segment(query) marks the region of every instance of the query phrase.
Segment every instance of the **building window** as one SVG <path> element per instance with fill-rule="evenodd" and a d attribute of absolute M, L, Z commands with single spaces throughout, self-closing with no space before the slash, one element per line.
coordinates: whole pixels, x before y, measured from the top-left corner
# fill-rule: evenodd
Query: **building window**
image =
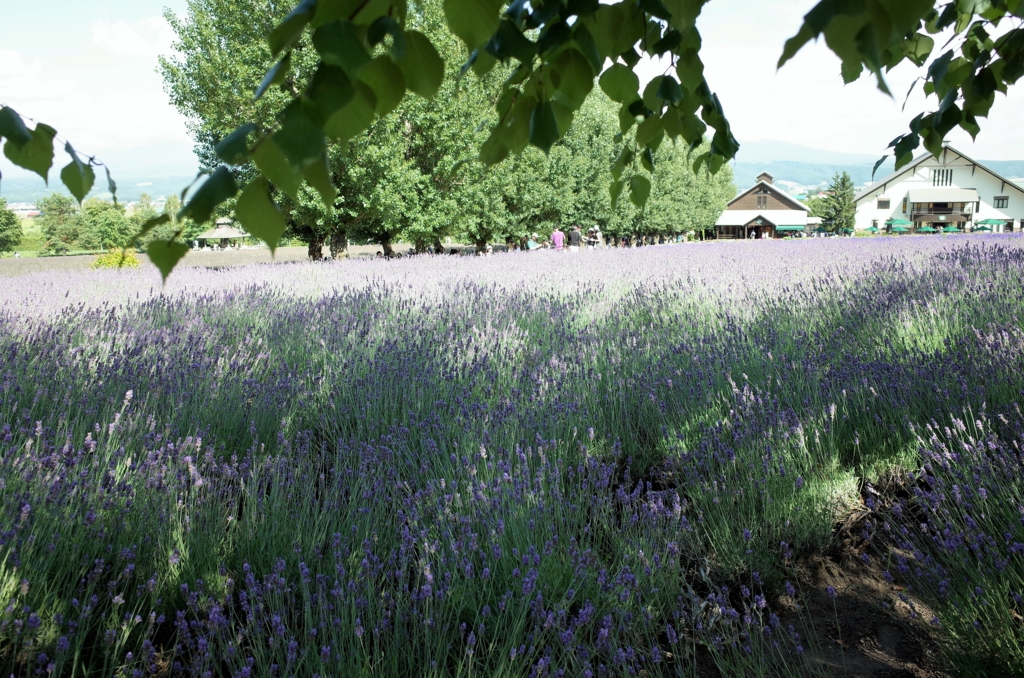
<path fill-rule="evenodd" d="M 905 215 L 906 214 L 908 209 L 908 197 L 904 197 L 902 207 L 902 211 Z"/>
<path fill-rule="evenodd" d="M 997 209 L 1008 209 L 1008 196 L 998 196 L 994 198 L 994 207 Z"/>
<path fill-rule="evenodd" d="M 939 187 L 952 185 L 952 169 L 934 169 L 932 172 L 933 186 Z"/>
<path fill-rule="evenodd" d="M 889 210 L 890 208 L 891 202 L 889 198 L 879 198 L 877 202 L 877 208 L 881 210 Z"/>
<path fill-rule="evenodd" d="M 767 208 L 768 202 L 767 195 L 757 195 L 757 208 L 762 209 Z"/>

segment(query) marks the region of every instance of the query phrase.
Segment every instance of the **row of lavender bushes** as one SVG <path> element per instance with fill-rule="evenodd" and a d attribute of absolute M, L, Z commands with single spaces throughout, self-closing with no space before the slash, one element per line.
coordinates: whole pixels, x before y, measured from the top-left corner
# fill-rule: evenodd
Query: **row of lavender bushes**
<path fill-rule="evenodd" d="M 720 253 L 662 259 L 660 277 L 648 276 L 633 253 L 590 253 L 561 274 L 562 289 L 480 281 L 467 274 L 431 281 L 439 261 L 358 264 L 370 280 L 301 296 L 259 283 L 219 292 L 67 306 L 47 314 L 3 311 L 0 470 L 0 670 L 21 675 L 446 675 L 697 675 L 715 668 L 728 675 L 814 674 L 814 631 L 778 614 L 797 595 L 789 581 L 794 557 L 827 545 L 833 525 L 857 499 L 860 480 L 896 470 L 918 472 L 911 512 L 881 508 L 872 525 L 896 537 L 893 572 L 928 601 L 955 660 L 965 665 L 998 649 L 1008 666 L 1022 658 L 1015 597 L 1020 591 L 1021 495 L 1010 472 L 983 489 L 1000 503 L 981 529 L 1006 549 L 987 569 L 954 548 L 948 556 L 915 517 L 924 509 L 955 525 L 961 494 L 935 492 L 938 474 L 920 432 L 965 410 L 1003 418 L 1000 450 L 1016 450 L 1021 417 L 1015 406 L 1024 383 L 1018 319 L 1024 259 L 1010 241 L 922 252 L 837 252 L 818 243 L 780 246 L 778 268 L 756 266 L 765 250 L 744 243 L 731 251 L 749 273 L 735 281 L 720 272 Z M 826 261 L 802 279 L 777 278 L 811 249 Z M 981 577 L 975 598 L 928 588 L 939 572 L 956 586 Z M 971 475 L 975 460 L 956 459 L 944 473 Z M 618 267 L 630 273 L 602 283 L 600 271 Z M 521 267 L 551 265 L 538 257 L 513 262 Z"/>

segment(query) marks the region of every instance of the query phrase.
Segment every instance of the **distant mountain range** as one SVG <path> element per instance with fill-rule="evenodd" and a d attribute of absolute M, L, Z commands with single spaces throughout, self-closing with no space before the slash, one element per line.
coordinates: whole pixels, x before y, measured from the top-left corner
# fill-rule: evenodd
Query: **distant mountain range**
<path fill-rule="evenodd" d="M 742 143 L 737 158 L 732 164 L 737 188 L 743 190 L 753 185 L 758 175 L 765 171 L 769 172 L 782 187 L 794 194 L 800 194 L 813 188 L 826 186 L 835 174 L 845 171 L 849 173 L 858 187 L 871 183 L 873 166 L 880 156 L 829 151 L 780 141 L 766 140 Z M 1024 177 L 1024 161 L 991 161 L 979 160 L 994 171 L 1009 179 Z M 893 171 L 893 162 L 890 158 L 876 171 L 875 178 L 882 178 Z"/>

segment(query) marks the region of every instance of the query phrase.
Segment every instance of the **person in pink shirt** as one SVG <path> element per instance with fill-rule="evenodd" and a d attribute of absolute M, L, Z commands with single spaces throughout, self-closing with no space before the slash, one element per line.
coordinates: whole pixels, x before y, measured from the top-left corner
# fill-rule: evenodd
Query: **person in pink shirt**
<path fill-rule="evenodd" d="M 556 226 L 552 234 L 552 242 L 556 251 L 562 251 L 564 248 L 565 234 Z"/>

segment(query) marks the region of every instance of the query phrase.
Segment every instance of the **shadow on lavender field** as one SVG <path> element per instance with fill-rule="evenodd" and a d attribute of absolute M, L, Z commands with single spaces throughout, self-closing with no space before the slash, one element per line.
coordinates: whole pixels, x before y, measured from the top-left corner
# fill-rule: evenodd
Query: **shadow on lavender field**
<path fill-rule="evenodd" d="M 575 256 L 539 253 L 178 271 L 162 289 L 153 270 L 44 273 L 12 279 L 0 304 L 2 367 L 0 401 L 0 669 L 18 675 L 420 675 L 940 675 L 952 671 L 1006 675 L 1021 667 L 1024 513 L 1021 325 L 1024 248 L 1014 235 L 975 238 L 742 243 L 600 251 Z"/>

